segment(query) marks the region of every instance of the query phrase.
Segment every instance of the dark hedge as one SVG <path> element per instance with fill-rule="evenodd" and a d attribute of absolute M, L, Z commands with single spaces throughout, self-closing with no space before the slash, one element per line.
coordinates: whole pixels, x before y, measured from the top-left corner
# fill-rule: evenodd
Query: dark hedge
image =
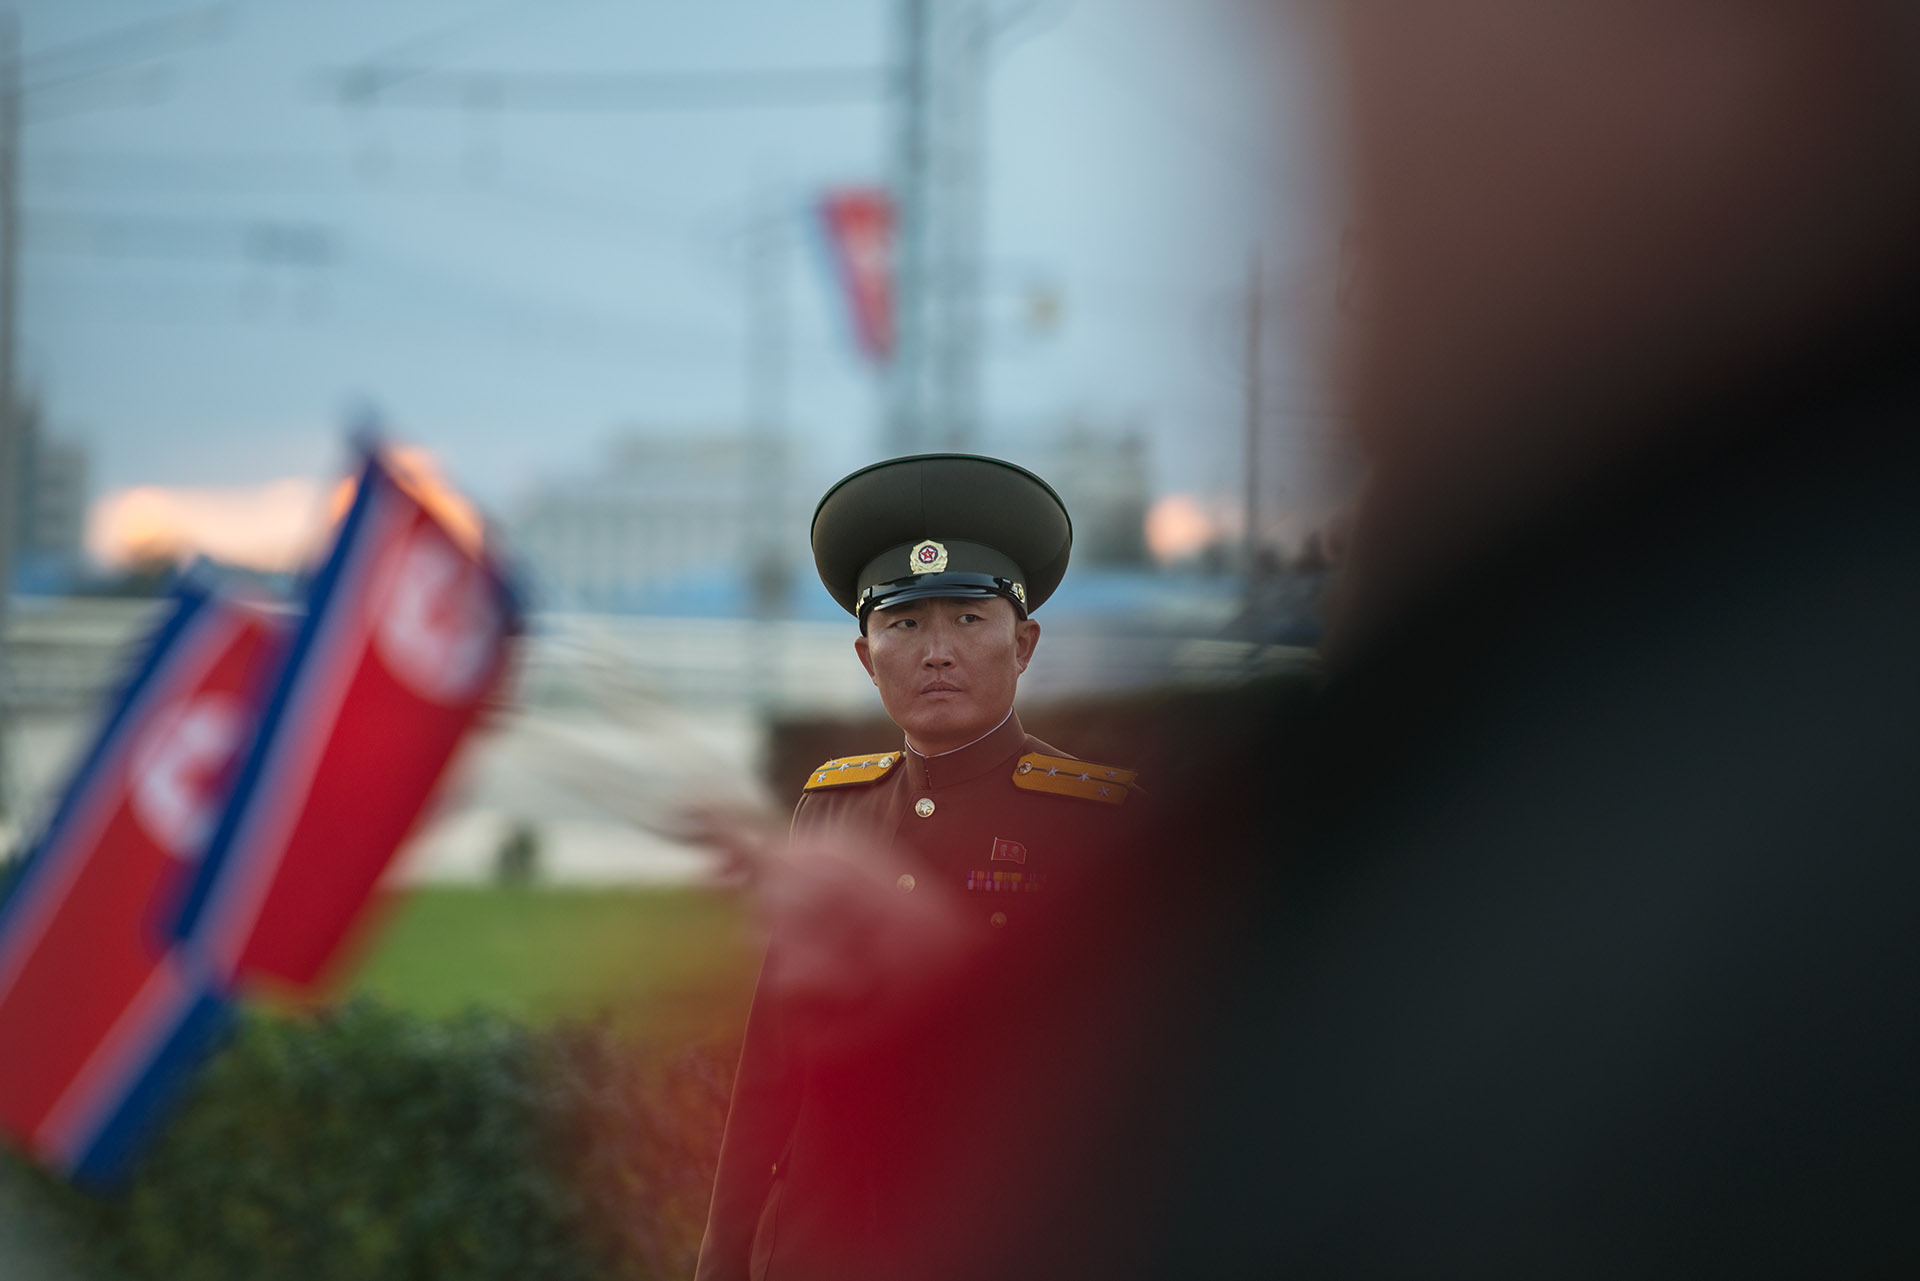
<path fill-rule="evenodd" d="M 34 1203 L 20 1207 L 43 1219 L 99 1277 L 186 1281 L 271 1278 L 281 1281 L 376 1281 L 381 1278 L 676 1278 L 692 1275 L 736 1050 L 725 1044 L 664 1049 L 624 1040 L 600 1024 L 534 1028 L 488 1012 L 429 1021 L 363 1000 L 313 1015 L 250 1014 L 206 1069 L 124 1192 L 98 1199 L 40 1175 L 9 1180 Z"/>

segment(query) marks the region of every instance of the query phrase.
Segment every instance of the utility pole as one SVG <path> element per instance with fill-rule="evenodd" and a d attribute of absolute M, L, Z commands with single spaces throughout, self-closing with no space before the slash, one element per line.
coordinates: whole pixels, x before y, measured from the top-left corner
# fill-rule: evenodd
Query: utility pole
<path fill-rule="evenodd" d="M 978 431 L 980 406 L 980 286 L 984 212 L 985 62 L 989 35 L 985 5 L 975 1 L 953 8 L 947 37 L 948 65 L 940 113 L 946 124 L 942 191 L 941 298 L 945 315 L 944 336 L 937 387 L 940 404 L 940 447 L 956 451 L 969 450 Z"/>
<path fill-rule="evenodd" d="M 786 600 L 791 566 L 787 550 L 792 532 L 784 528 L 790 347 L 789 251 L 792 214 L 790 194 L 773 185 L 767 188 L 752 224 L 748 273 L 748 420 L 745 501 L 750 505 L 742 525 L 748 540 L 745 557 L 754 626 L 762 635 L 748 661 L 754 703 L 763 710 L 770 709 L 780 690 L 779 646 L 773 635 Z"/>
<path fill-rule="evenodd" d="M 924 374 L 929 343 L 928 318 L 930 263 L 928 224 L 932 140 L 931 67 L 931 0 L 897 0 L 895 50 L 898 98 L 893 117 L 895 135 L 892 186 L 896 221 L 894 283 L 895 344 L 889 371 L 885 435 L 888 454 L 916 453 L 925 437 L 928 409 Z"/>
<path fill-rule="evenodd" d="M 890 453 L 969 448 L 979 426 L 979 300 L 982 251 L 986 65 L 996 29 L 982 0 L 898 0 L 895 21 L 896 100 L 891 183 L 897 218 L 895 278 L 896 345 L 888 382 L 886 443 Z"/>
<path fill-rule="evenodd" d="M 1243 613 L 1252 639 L 1257 639 L 1261 631 L 1261 551 L 1259 499 L 1260 446 L 1263 412 L 1262 397 L 1263 277 L 1260 253 L 1256 248 L 1249 258 L 1244 322 L 1245 335 L 1243 409 L 1244 454 L 1245 590 Z"/>
<path fill-rule="evenodd" d="M 20 115 L 19 36 L 16 14 L 0 12 L 0 819 L 11 815 L 9 741 L 12 729 L 10 672 L 6 642 L 9 613 L 19 481 L 17 436 L 18 422 L 15 352 L 16 344 L 18 225 L 19 211 L 17 184 Z"/>

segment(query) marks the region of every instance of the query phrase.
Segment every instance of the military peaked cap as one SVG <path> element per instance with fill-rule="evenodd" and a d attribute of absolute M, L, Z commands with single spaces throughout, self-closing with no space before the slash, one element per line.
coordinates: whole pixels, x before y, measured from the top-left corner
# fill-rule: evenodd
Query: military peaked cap
<path fill-rule="evenodd" d="M 1004 597 L 1023 619 L 1051 595 L 1066 572 L 1072 541 L 1071 520 L 1057 493 L 1041 478 L 1014 464 L 984 456 L 946 453 L 909 456 L 876 463 L 845 477 L 828 491 L 815 510 L 810 537 L 819 576 L 833 598 L 865 627 L 870 611 L 932 597 Z"/>

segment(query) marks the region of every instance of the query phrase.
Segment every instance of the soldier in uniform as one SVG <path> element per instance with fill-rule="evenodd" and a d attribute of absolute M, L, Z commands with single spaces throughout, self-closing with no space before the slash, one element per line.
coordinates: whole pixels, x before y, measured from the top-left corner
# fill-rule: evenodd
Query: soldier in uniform
<path fill-rule="evenodd" d="M 1132 771 L 1077 759 L 1027 734 L 1013 708 L 1016 685 L 1039 643 L 1040 625 L 1030 617 L 1062 581 L 1071 548 L 1071 519 L 1054 490 L 1031 472 L 992 458 L 940 453 L 881 462 L 842 479 L 818 504 L 811 529 L 816 565 L 828 592 L 861 624 L 855 650 L 904 740 L 877 752 L 825 761 L 807 776 L 791 829 L 795 851 L 868 852 L 868 897 L 841 897 L 855 934 L 903 922 L 921 950 L 950 938 L 947 993 L 957 986 L 993 991 L 991 1000 L 959 1004 L 920 988 L 875 1013 L 872 984 L 862 994 L 868 1008 L 803 1006 L 778 981 L 809 941 L 778 921 L 746 1032 L 697 1275 L 701 1280 L 928 1275 L 938 1266 L 915 1251 L 964 1231 L 969 1206 L 909 1193 L 930 1153 L 992 1165 L 1021 1160 L 1018 1094 L 981 1109 L 983 1083 L 950 1080 L 965 1049 L 1045 1014 L 1028 978 L 994 971 L 1009 942 L 1044 926 L 1050 909 L 1119 856 L 1138 804 Z M 947 1118 L 1000 1116 L 1005 1134 L 948 1133 Z M 865 1018 L 867 1035 L 848 1039 L 843 1025 Z M 929 1214 L 951 1214 L 953 1222 L 925 1223 Z"/>

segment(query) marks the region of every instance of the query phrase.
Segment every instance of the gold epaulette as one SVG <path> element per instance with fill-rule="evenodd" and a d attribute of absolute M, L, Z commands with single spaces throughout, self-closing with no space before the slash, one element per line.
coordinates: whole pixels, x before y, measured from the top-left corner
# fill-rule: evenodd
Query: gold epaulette
<path fill-rule="evenodd" d="M 803 790 L 810 791 L 826 788 L 873 782 L 885 776 L 901 757 L 901 753 L 894 752 L 842 758 L 827 761 L 811 774 Z"/>
<path fill-rule="evenodd" d="M 1013 782 L 1019 788 L 1118 805 L 1124 803 L 1137 777 L 1137 772 L 1085 761 L 1033 753 L 1021 757 L 1014 771 Z"/>

